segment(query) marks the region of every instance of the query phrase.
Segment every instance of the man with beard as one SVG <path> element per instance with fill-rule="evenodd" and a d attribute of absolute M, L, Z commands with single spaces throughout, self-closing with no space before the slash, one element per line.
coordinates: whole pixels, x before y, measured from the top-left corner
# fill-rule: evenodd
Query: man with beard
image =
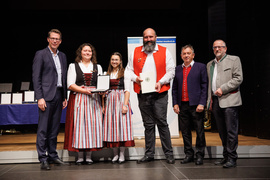
<path fill-rule="evenodd" d="M 145 129 L 145 156 L 136 162 L 141 163 L 152 161 L 154 160 L 155 148 L 155 125 L 157 125 L 159 133 L 163 151 L 167 159 L 167 163 L 171 164 L 175 163 L 171 142 L 171 137 L 167 121 L 167 113 L 168 95 L 168 91 L 170 87 L 170 81 L 174 78 L 175 70 L 175 65 L 172 57 L 170 53 L 167 48 L 156 44 L 157 35 L 155 31 L 151 28 L 147 28 L 143 33 L 143 46 L 136 47 L 134 51 L 131 55 L 128 62 L 125 72 L 125 76 L 129 76 L 134 83 L 134 91 L 138 94 L 139 108 L 142 116 L 143 122 Z M 141 85 L 142 80 L 139 75 L 141 73 L 146 73 L 149 72 L 153 72 L 156 76 L 156 82 L 155 86 L 156 92 L 142 94 L 141 89 Z"/>

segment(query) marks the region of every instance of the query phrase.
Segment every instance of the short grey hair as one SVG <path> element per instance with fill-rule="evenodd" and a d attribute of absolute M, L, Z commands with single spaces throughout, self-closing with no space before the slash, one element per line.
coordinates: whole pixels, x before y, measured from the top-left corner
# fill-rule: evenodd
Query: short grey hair
<path fill-rule="evenodd" d="M 181 48 L 181 54 L 183 50 L 189 48 L 191 49 L 194 54 L 194 49 L 192 45 L 189 44 L 184 46 Z"/>

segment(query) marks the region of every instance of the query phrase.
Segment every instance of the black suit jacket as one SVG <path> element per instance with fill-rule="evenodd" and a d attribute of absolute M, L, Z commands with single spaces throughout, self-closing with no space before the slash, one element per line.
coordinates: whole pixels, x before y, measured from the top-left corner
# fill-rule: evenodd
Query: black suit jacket
<path fill-rule="evenodd" d="M 53 58 L 49 49 L 49 47 L 45 47 L 47 48 L 40 50 L 36 52 L 33 62 L 32 71 L 32 77 L 35 94 L 36 99 L 40 100 L 38 99 L 44 98 L 46 102 L 47 101 L 51 101 L 54 97 L 57 89 L 57 84 L 58 76 L 55 64 Z M 66 56 L 62 51 L 61 53 L 60 50 L 58 55 L 60 60 L 62 75 L 63 98 L 63 100 L 67 98 L 67 61 Z"/>

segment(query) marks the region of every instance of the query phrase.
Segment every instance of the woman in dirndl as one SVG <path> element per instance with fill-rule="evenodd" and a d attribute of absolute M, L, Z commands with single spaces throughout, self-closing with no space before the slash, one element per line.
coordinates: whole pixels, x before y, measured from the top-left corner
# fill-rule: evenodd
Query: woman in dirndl
<path fill-rule="evenodd" d="M 102 129 L 102 110 L 101 95 L 97 93 L 91 93 L 91 89 L 92 90 L 96 89 L 97 81 L 97 75 L 102 74 L 102 67 L 97 64 L 96 53 L 95 49 L 92 45 L 88 43 L 84 43 L 77 49 L 75 62 L 70 64 L 67 75 L 67 82 L 68 88 L 71 92 L 70 93 L 67 110 L 66 119 L 65 136 L 64 149 L 68 149 L 69 151 L 73 151 L 78 152 L 78 159 L 75 164 L 81 165 L 84 161 L 84 152 L 86 152 L 86 158 L 85 163 L 89 165 L 93 163 L 91 156 L 91 152 L 94 151 L 101 150 L 103 146 Z"/>
<path fill-rule="evenodd" d="M 125 162 L 125 151 L 126 147 L 131 147 L 135 145 L 133 137 L 132 125 L 131 116 L 131 107 L 129 102 L 129 98 L 130 94 L 129 89 L 131 80 L 125 77 L 124 76 L 124 69 L 122 63 L 122 55 L 118 52 L 114 52 L 111 56 L 107 74 L 110 75 L 110 91 L 106 95 L 106 102 L 103 101 L 104 120 L 103 127 L 104 147 L 113 148 L 113 153 L 114 155 L 112 159 L 112 163 L 117 163 L 115 162 L 121 163 Z"/>

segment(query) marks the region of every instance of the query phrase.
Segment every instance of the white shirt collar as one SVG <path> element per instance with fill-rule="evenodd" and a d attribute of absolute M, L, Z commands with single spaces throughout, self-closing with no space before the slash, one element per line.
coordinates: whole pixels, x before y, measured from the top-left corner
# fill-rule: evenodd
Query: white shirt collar
<path fill-rule="evenodd" d="M 51 54 L 53 54 L 54 56 L 54 54 L 48 45 L 48 49 L 50 50 Z M 57 48 L 57 53 L 56 53 L 58 56 L 59 51 Z"/>
<path fill-rule="evenodd" d="M 187 66 L 185 66 L 183 62 L 182 67 L 185 68 L 183 67 L 188 67 L 191 66 L 192 68 L 195 62 L 193 59 L 192 62 Z"/>

